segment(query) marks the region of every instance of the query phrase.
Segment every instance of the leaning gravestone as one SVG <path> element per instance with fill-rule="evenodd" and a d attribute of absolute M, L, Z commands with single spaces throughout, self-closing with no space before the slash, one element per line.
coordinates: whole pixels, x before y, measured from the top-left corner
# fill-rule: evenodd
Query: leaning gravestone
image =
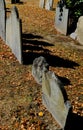
<path fill-rule="evenodd" d="M 48 110 L 52 115 L 57 122 L 58 122 L 62 129 L 66 128 L 65 127 L 68 114 L 71 107 L 70 101 L 67 99 L 66 93 L 64 87 L 61 83 L 57 77 L 53 72 L 49 71 L 48 72 L 44 72 L 43 74 L 42 81 L 42 97 L 43 103 L 46 107 Z"/>
<path fill-rule="evenodd" d="M 20 63 L 22 63 L 22 50 L 21 35 L 22 31 L 21 28 L 22 30 L 21 24 L 21 20 L 20 22 L 18 11 L 16 7 L 14 6 L 12 9 L 10 16 L 7 20 L 6 23 L 6 42 L 10 47 L 12 50 L 12 51 L 15 55 Z"/>
<path fill-rule="evenodd" d="M 55 28 L 62 33 L 66 35 L 67 34 L 68 20 L 68 11 L 70 10 L 66 9 L 65 5 L 64 5 L 61 3 L 60 2 L 56 8 L 55 22 Z"/>
<path fill-rule="evenodd" d="M 64 129 L 66 124 L 66 120 L 70 109 L 71 108 L 71 104 L 69 100 L 68 99 L 65 89 L 63 85 L 56 75 L 51 71 L 49 71 L 49 68 L 48 63 L 47 63 L 45 58 L 41 56 L 37 58 L 33 61 L 32 72 L 32 74 L 36 81 L 41 85 L 42 85 L 42 99 L 43 103 L 54 118 L 59 124 L 61 127 L 62 128 Z"/>
<path fill-rule="evenodd" d="M 5 20 L 6 22 L 6 16 L 5 5 L 5 1 L 4 0 L 0 0 L 0 37 L 4 40 L 5 40 L 6 30 L 6 25 Z"/>

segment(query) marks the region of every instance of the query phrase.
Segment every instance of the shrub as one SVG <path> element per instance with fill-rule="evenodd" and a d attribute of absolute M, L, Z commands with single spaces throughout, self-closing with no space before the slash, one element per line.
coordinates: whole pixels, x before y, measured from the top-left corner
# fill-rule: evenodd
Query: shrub
<path fill-rule="evenodd" d="M 64 0 L 65 2 L 66 8 L 70 9 L 69 10 L 69 20 L 68 29 L 68 33 L 72 33 L 74 30 L 75 32 L 75 30 L 77 26 L 78 18 L 83 15 L 83 0 Z"/>
<path fill-rule="evenodd" d="M 66 7 L 69 8 L 70 12 L 70 16 L 71 14 L 77 21 L 78 19 L 82 14 L 83 16 L 83 0 L 65 0 Z"/>

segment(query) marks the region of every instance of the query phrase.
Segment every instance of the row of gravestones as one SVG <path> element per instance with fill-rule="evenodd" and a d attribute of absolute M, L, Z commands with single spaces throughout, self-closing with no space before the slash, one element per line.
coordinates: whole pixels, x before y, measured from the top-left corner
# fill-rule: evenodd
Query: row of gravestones
<path fill-rule="evenodd" d="M 57 30 L 63 34 L 67 35 L 68 33 L 68 29 L 70 25 L 68 24 L 70 24 L 69 13 L 69 9 L 67 9 L 65 5 L 64 0 L 60 0 L 57 5 L 56 9 L 55 22 L 55 27 Z M 83 45 L 83 16 L 81 16 L 78 20 L 77 27 L 75 31 L 76 32 L 72 32 L 70 29 L 70 37 L 76 40 L 82 45 Z M 44 8 L 48 10 L 52 10 L 53 6 L 53 4 L 54 0 L 40 0 L 39 8 L 40 6 L 40 8 Z"/>
<path fill-rule="evenodd" d="M 10 47 L 20 63 L 22 63 L 22 52 L 21 48 L 22 50 L 21 43 L 21 34 L 22 30 L 20 29 L 22 29 L 21 24 L 21 19 L 20 21 L 19 16 L 17 8 L 15 7 L 12 8 L 11 14 L 9 18 L 6 18 L 6 11 L 5 4 L 5 0 L 0 0 L 0 35 L 6 42 Z M 56 22 L 55 20 L 56 25 L 55 25 L 57 29 L 61 28 L 59 29 L 62 30 L 62 33 L 66 34 L 67 28 L 67 24 L 68 10 L 63 7 L 63 12 L 58 11 L 61 9 L 58 6 L 56 9 L 56 19 L 55 17 Z M 44 5 L 42 7 L 45 5 L 46 9 L 51 9 L 53 5 L 53 2 L 55 1 L 51 0 L 46 0 L 48 1 L 42 0 L 42 1 L 40 0 L 40 4 L 41 3 L 40 5 Z M 12 4 L 13 2 L 17 2 L 19 1 L 13 0 L 12 0 Z M 46 5 L 44 4 L 46 3 Z M 61 14 L 62 12 L 62 16 Z"/>
<path fill-rule="evenodd" d="M 12 8 L 11 14 L 9 18 L 6 18 L 6 11 L 5 4 L 5 0 L 0 0 L 0 35 L 6 42 L 10 47 L 20 63 L 22 63 L 22 52 L 21 35 L 22 31 L 21 20 L 20 21 L 19 16 L 17 8 L 15 7 Z M 67 31 L 68 15 L 68 9 L 66 9 L 64 5 L 62 6 L 61 2 L 56 8 L 55 26 L 57 30 L 58 30 L 64 34 L 66 35 Z M 78 23 L 78 26 L 76 27 L 78 27 L 76 31 L 77 36 L 76 36 L 78 40 L 79 40 L 82 45 L 83 45 L 83 36 L 82 38 L 83 30 L 82 32 L 83 28 L 83 24 L 82 26 L 83 20 L 83 19 L 82 17 Z M 51 5 L 50 7 L 52 8 L 53 0 L 50 0 L 46 1 L 46 2 L 50 2 L 50 6 Z M 40 1 L 40 3 L 44 2 L 45 3 L 45 0 L 41 0 L 43 1 Z M 81 22 L 81 26 L 80 24 Z"/>
<path fill-rule="evenodd" d="M 61 3 L 57 4 L 56 11 L 55 24 L 56 29 L 66 35 L 67 34 L 67 30 L 68 16 L 68 9 L 66 9 L 64 4 L 60 2 Z M 54 0 L 40 0 L 39 6 L 40 8 L 44 8 L 48 10 L 52 10 L 53 6 Z"/>
<path fill-rule="evenodd" d="M 6 17 L 6 13 L 7 13 L 5 4 L 5 0 L 0 0 L 0 35 L 7 45 L 11 48 L 12 52 L 13 52 L 20 63 L 22 63 L 22 47 L 21 40 L 22 42 L 21 38 L 22 30 L 21 23 L 21 19 L 20 21 L 19 16 L 17 8 L 15 6 L 11 9 L 11 13 L 9 17 L 7 19 Z"/>

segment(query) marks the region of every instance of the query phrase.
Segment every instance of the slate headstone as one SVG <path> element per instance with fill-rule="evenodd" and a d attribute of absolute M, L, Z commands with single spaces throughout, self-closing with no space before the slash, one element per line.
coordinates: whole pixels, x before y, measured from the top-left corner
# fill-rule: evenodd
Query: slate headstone
<path fill-rule="evenodd" d="M 6 34 L 6 11 L 5 4 L 5 0 L 0 0 L 0 36 L 5 42 Z"/>
<path fill-rule="evenodd" d="M 12 9 L 10 16 L 7 20 L 6 25 L 6 42 L 10 47 L 12 50 L 12 51 L 15 55 L 20 63 L 22 63 L 22 45 L 21 40 L 22 42 L 21 38 L 22 30 L 21 23 L 21 19 L 20 21 L 19 16 L 17 8 L 14 6 Z"/>
<path fill-rule="evenodd" d="M 52 115 L 57 122 L 61 127 L 63 130 L 66 124 L 66 120 L 68 115 L 68 113 L 71 107 L 71 104 L 67 97 L 66 92 L 64 87 L 58 78 L 54 73 L 55 72 L 49 71 L 48 72 L 44 72 L 42 78 L 42 99 L 43 103 L 48 110 Z"/>

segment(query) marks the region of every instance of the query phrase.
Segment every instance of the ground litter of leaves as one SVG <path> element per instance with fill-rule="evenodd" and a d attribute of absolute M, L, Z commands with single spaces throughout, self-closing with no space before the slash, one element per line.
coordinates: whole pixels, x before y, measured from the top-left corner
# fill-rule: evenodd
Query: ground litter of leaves
<path fill-rule="evenodd" d="M 78 43 L 67 36 L 65 36 L 61 34 L 57 31 L 56 30 L 54 26 L 54 21 L 55 11 L 48 11 L 44 9 L 40 9 L 38 6 L 38 2 L 36 3 L 32 0 L 27 2 L 27 0 L 24 2 L 16 5 L 19 11 L 19 15 L 22 20 L 22 33 L 23 55 L 24 65 L 20 64 L 11 51 L 11 50 L 5 43 L 1 38 L 0 41 L 0 130 L 56 130 L 56 128 L 60 128 L 60 127 L 57 123 L 52 116 L 43 105 L 42 102 L 42 89 L 40 85 L 38 85 L 32 76 L 31 72 L 33 60 L 37 57 L 41 55 L 45 57 L 50 66 L 50 70 L 54 71 L 60 78 L 64 85 L 69 99 L 70 99 L 73 108 L 73 112 L 81 116 L 83 116 L 83 53 L 82 46 L 76 44 Z M 11 10 L 12 5 L 10 3 L 6 3 L 9 10 Z"/>

